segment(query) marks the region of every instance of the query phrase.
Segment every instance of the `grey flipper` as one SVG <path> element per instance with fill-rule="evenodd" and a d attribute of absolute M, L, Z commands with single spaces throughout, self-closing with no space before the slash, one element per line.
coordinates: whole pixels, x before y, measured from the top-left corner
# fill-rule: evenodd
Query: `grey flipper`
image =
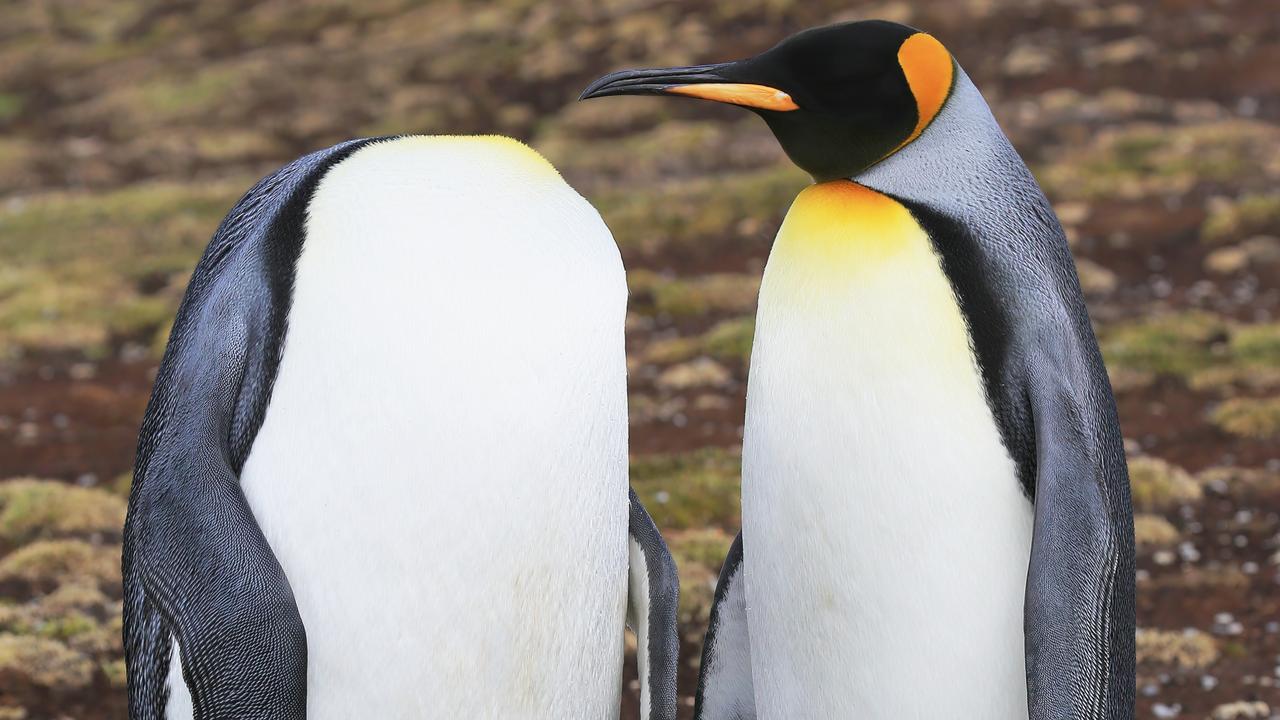
<path fill-rule="evenodd" d="M 676 720 L 676 675 L 678 667 L 679 641 L 677 630 L 677 613 L 679 582 L 675 564 L 660 534 L 635 492 L 630 490 L 629 532 L 630 564 L 627 622 L 637 635 L 637 662 L 641 685 L 641 717 L 645 720 Z"/>
<path fill-rule="evenodd" d="M 694 713 L 695 720 L 754 720 L 756 716 L 751 670 L 751 660 L 746 611 L 745 586 L 741 563 L 743 555 L 742 536 L 739 532 L 732 545 L 724 562 L 717 585 L 704 645 Z"/>
<path fill-rule="evenodd" d="M 210 720 L 260 718 L 301 720 L 306 714 L 306 636 L 290 587 L 241 490 L 238 477 L 265 414 L 280 355 L 296 261 L 302 246 L 307 203 L 324 172 L 370 141 L 358 139 L 306 156 L 257 183 L 222 222 L 197 266 L 180 307 L 141 428 L 124 541 L 124 644 L 128 672 L 130 717 L 134 720 L 161 720 L 170 694 L 166 682 L 173 638 L 181 648 L 183 676 L 194 703 L 195 717 Z"/>
<path fill-rule="evenodd" d="M 1032 359 L 1028 386 L 1036 436 L 1035 520 L 1025 602 L 1026 666 L 1031 720 L 1131 720 L 1134 710 L 1134 547 L 1130 491 L 1119 425 L 1105 370 L 1088 324 L 1076 324 L 1075 331 L 1048 333 L 1041 339 L 1039 356 Z"/>

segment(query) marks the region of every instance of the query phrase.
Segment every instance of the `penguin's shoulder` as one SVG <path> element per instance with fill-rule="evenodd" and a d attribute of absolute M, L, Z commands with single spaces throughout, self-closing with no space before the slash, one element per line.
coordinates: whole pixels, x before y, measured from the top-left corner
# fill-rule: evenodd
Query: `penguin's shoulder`
<path fill-rule="evenodd" d="M 392 193 L 427 179 L 434 186 L 460 193 L 469 187 L 496 196 L 517 191 L 568 187 L 554 166 L 533 148 L 514 138 L 495 135 L 460 136 L 448 135 L 407 135 L 380 139 L 366 145 L 333 166 L 322 181 L 318 201 L 349 194 L 368 196 L 377 193 Z"/>
<path fill-rule="evenodd" d="M 302 247 L 307 206 L 317 185 L 327 171 L 378 138 L 346 141 L 301 157 L 258 181 L 240 198 L 218 226 L 194 270 L 176 316 L 140 432 L 136 474 L 145 474 L 153 453 L 167 432 L 182 432 L 168 428 L 183 388 L 202 376 L 215 376 L 224 358 L 208 349 L 225 346 L 228 335 L 242 339 L 243 387 L 253 390 L 226 401 L 232 404 L 231 456 L 237 472 L 260 422 L 278 359 L 295 264 Z"/>

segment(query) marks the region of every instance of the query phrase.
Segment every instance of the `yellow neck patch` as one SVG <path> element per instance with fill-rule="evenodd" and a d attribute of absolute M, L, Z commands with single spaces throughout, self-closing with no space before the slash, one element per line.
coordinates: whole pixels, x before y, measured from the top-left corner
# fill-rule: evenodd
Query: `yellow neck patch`
<path fill-rule="evenodd" d="M 836 375 L 849 372 L 850 365 L 841 365 L 838 359 L 862 356 L 869 376 L 899 377 L 902 366 L 925 361 L 933 373 L 950 377 L 976 378 L 965 322 L 929 236 L 906 207 L 890 197 L 848 180 L 837 180 L 809 186 L 794 201 L 771 249 L 761 288 L 755 347 L 771 337 L 787 337 L 785 354 L 795 352 L 829 355 L 833 360 L 825 368 Z M 956 388 L 979 387 L 967 379 Z M 752 383 L 758 377 L 753 365 Z"/>
<path fill-rule="evenodd" d="M 809 186 L 797 196 L 778 233 L 773 255 L 801 253 L 843 273 L 853 266 L 865 266 L 870 261 L 885 258 L 901 250 L 908 238 L 914 239 L 923 233 L 907 209 L 892 198 L 849 180 L 836 180 Z"/>
<path fill-rule="evenodd" d="M 955 69 L 951 55 L 941 43 L 930 35 L 918 32 L 904 41 L 898 52 L 898 60 L 917 104 L 918 121 L 910 135 L 890 153 L 895 152 L 916 139 L 939 113 L 953 85 Z"/>
<path fill-rule="evenodd" d="M 764 275 L 760 295 L 755 347 L 771 338 L 786 337 L 784 354 L 796 352 L 832 357 L 828 364 L 809 365 L 839 375 L 850 372 L 849 360 L 860 356 L 865 377 L 899 378 L 903 367 L 924 362 L 938 377 L 969 378 L 952 386 L 959 389 L 978 387 L 966 326 L 952 289 L 928 235 L 907 208 L 894 199 L 852 181 L 838 180 L 809 186 L 796 198 L 775 240 Z M 753 365 L 752 383 L 759 377 Z"/>

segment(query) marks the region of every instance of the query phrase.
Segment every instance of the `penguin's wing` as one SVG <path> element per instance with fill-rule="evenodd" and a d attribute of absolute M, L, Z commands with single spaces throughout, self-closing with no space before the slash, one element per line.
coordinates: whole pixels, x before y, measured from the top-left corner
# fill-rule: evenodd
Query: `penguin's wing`
<path fill-rule="evenodd" d="M 1034 529 L 1025 600 L 1026 664 L 1031 720 L 1083 719 L 1094 720 L 1131 720 L 1134 706 L 1134 547 L 1131 504 L 1124 452 L 1114 404 L 1099 352 L 1086 323 L 1063 323 L 1036 343 L 1042 352 L 1033 360 L 1028 389 L 1034 431 L 1035 472 Z"/>
<path fill-rule="evenodd" d="M 679 643 L 677 631 L 677 612 L 679 581 L 675 564 L 662 537 L 635 492 L 631 489 L 629 519 L 629 584 L 627 622 L 637 637 L 637 663 L 641 686 L 641 719 L 646 720 L 676 720 L 676 674 L 678 666 Z"/>
<path fill-rule="evenodd" d="M 756 716 L 751 671 L 751 658 L 747 624 L 744 578 L 741 571 L 743 554 L 742 537 L 740 532 L 735 539 L 723 564 L 715 593 L 705 640 L 694 713 L 695 720 L 753 720 Z"/>
<path fill-rule="evenodd" d="M 353 141 L 304 157 L 258 183 L 243 197 L 219 227 L 196 268 L 176 318 L 141 428 L 125 533 L 123 568 L 125 590 L 124 635 L 131 720 L 161 720 L 171 693 L 190 694 L 196 718 L 304 719 L 306 712 L 306 634 L 288 582 L 241 490 L 238 475 L 263 418 L 278 362 L 294 262 L 300 252 L 307 202 L 324 172 L 367 141 Z M 175 640 L 186 688 L 170 689 L 166 682 Z"/>

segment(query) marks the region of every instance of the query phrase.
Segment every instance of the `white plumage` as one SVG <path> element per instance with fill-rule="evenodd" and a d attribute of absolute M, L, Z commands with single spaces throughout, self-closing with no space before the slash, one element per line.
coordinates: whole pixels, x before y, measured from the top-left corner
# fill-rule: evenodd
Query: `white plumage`
<path fill-rule="evenodd" d="M 596 211 L 532 150 L 506 138 L 413 137 L 368 145 L 327 172 L 310 205 L 283 354 L 271 401 L 241 478 L 248 501 L 291 583 L 308 634 L 308 718 L 613 718 L 619 706 L 623 628 L 627 599 L 627 431 L 624 340 L 626 286 L 618 249 Z"/>
<path fill-rule="evenodd" d="M 799 718 L 972 718 L 1011 720 L 1027 718 L 1022 613 L 1033 517 L 987 403 L 961 313 L 927 237 L 894 202 L 841 180 L 866 209 L 838 210 L 852 200 L 822 201 L 823 185 L 805 191 L 781 230 L 765 272 L 751 363 L 743 462 L 743 560 L 754 694 L 760 720 Z"/>

